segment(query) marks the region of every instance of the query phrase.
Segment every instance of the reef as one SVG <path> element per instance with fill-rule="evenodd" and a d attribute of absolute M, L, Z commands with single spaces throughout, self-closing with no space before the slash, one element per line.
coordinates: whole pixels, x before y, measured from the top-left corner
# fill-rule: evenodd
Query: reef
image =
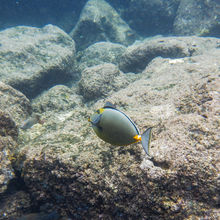
<path fill-rule="evenodd" d="M 30 216 L 42 216 L 66 219 L 218 219 L 220 215 L 219 209 L 220 167 L 219 144 L 220 74 L 220 39 L 213 37 L 189 36 L 167 37 L 163 36 L 145 37 L 149 31 L 140 32 L 142 21 L 135 17 L 132 23 L 127 16 L 139 13 L 139 19 L 153 16 L 152 27 L 156 22 L 158 14 L 167 19 L 169 28 L 175 24 L 175 34 L 180 35 L 179 29 L 183 24 L 179 12 L 185 14 L 183 6 L 189 1 L 148 1 L 142 0 L 131 10 L 135 1 L 121 1 L 116 8 L 114 0 L 104 1 L 91 0 L 86 3 L 82 1 L 76 10 L 82 10 L 75 15 L 80 17 L 73 21 L 69 20 L 67 26 L 48 25 L 40 27 L 17 26 L 0 31 L 0 158 L 0 219 L 4 220 Z M 153 127 L 152 138 L 150 146 L 150 158 L 145 154 L 140 143 L 124 146 L 113 146 L 104 142 L 95 135 L 88 119 L 96 110 L 102 107 L 106 101 L 112 102 L 120 110 L 124 112 L 135 122 L 142 133 L 146 128 Z M 190 26 L 190 31 L 183 34 L 212 33 L 212 25 L 205 26 L 202 19 L 197 31 Z M 25 120 L 36 114 L 41 118 L 25 130 L 20 127 Z M 208 1 L 200 1 L 199 16 L 203 10 Z M 212 1 L 206 12 L 216 5 L 218 1 Z M 66 26 L 69 31 L 65 33 L 60 27 Z M 193 0 L 185 9 L 192 8 Z M 162 33 L 169 33 L 165 26 Z M 218 21 L 216 9 L 213 13 Z M 149 11 L 148 15 L 144 14 L 145 10 Z M 150 33 L 156 33 L 149 28 Z"/>

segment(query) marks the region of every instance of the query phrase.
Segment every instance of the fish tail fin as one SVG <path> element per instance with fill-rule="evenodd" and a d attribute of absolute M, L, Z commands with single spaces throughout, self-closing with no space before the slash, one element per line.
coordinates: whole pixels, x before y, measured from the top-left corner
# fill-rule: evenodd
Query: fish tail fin
<path fill-rule="evenodd" d="M 151 139 L 151 135 L 152 127 L 148 128 L 141 136 L 142 141 L 141 139 L 142 146 L 144 149 L 144 150 L 148 156 L 150 156 L 149 153 L 149 147 Z"/>

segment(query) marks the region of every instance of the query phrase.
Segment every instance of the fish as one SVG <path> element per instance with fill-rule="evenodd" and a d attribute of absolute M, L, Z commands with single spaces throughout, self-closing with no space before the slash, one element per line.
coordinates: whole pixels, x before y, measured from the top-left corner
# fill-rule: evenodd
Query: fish
<path fill-rule="evenodd" d="M 22 130 L 26 130 L 30 128 L 34 125 L 38 123 L 43 124 L 44 122 L 40 119 L 40 115 L 36 114 L 34 114 L 26 120 L 19 126 Z"/>
<path fill-rule="evenodd" d="M 110 102 L 106 102 L 103 108 L 98 109 L 88 120 L 91 124 L 93 129 L 97 136 L 106 142 L 116 146 L 124 146 L 139 142 L 141 142 L 143 148 L 146 154 L 150 156 L 149 152 L 149 148 L 151 139 L 152 127 L 150 127 L 141 135 L 139 130 L 133 121 L 124 113 L 119 110 Z"/>

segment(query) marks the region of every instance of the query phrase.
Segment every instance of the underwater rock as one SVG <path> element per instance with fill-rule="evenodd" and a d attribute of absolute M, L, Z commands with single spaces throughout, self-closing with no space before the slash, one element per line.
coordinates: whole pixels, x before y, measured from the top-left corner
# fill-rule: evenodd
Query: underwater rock
<path fill-rule="evenodd" d="M 107 100 L 112 102 L 132 119 L 142 132 L 148 127 L 153 126 L 152 141 L 150 148 L 151 160 L 147 159 L 140 144 L 131 145 L 124 147 L 110 145 L 97 138 L 89 125 L 88 118 L 95 110 L 103 106 L 106 101 L 106 97 L 98 101 L 93 105 L 89 104 L 77 106 L 70 112 L 47 112 L 48 126 L 43 128 L 35 127 L 26 131 L 26 137 L 20 135 L 18 164 L 23 164 L 19 168 L 35 204 L 47 204 L 73 219 L 97 219 L 101 216 L 107 219 L 176 219 L 199 218 L 217 219 L 217 211 L 219 203 L 219 173 L 220 169 L 219 152 L 219 83 L 220 53 L 218 48 L 206 53 L 183 58 L 173 59 L 159 57 L 152 60 L 145 70 L 140 74 L 141 78 L 121 89 L 108 95 Z M 113 64 L 104 64 L 112 68 Z"/>
<path fill-rule="evenodd" d="M 205 36 L 220 37 L 220 4 L 219 0 L 206 0 L 202 1 L 192 0 L 181 0 L 177 11 L 177 15 L 174 22 L 173 27 L 174 25 L 174 34 L 181 35 L 194 35 Z"/>
<path fill-rule="evenodd" d="M 173 27 L 173 23 L 176 16 L 176 12 L 178 8 L 179 2 L 182 0 L 155 0 L 151 1 L 147 0 L 140 0 L 136 1 L 126 0 L 121 1 L 115 0 L 108 0 L 114 6 L 121 16 L 130 26 L 135 31 L 142 36 L 151 36 L 159 34 L 167 35 L 172 33 Z"/>
<path fill-rule="evenodd" d="M 8 193 L 1 195 L 0 200 L 0 219 L 3 220 L 9 220 L 7 219 L 13 220 L 17 220 L 18 216 L 21 216 L 24 212 L 31 211 L 31 199 L 29 194 L 23 190 L 15 190 L 12 188 L 10 188 Z"/>
<path fill-rule="evenodd" d="M 205 52 L 210 49 L 219 47 L 220 43 L 220 40 L 216 38 L 184 37 L 160 37 L 162 38 L 151 39 L 147 39 L 141 43 L 128 47 L 126 51 L 122 56 L 120 60 L 119 67 L 123 72 L 132 72 L 137 73 L 143 71 L 150 61 L 156 57 L 160 56 L 166 58 L 180 58 L 190 56 L 201 53 Z"/>
<path fill-rule="evenodd" d="M 77 50 L 82 50 L 86 48 L 92 44 L 96 42 L 103 41 L 108 41 L 125 45 L 128 45 L 133 43 L 135 39 L 135 33 L 131 29 L 126 22 L 122 20 L 116 10 L 109 5 L 106 1 L 102 0 L 89 0 L 84 7 L 82 11 L 78 22 L 74 28 L 70 33 L 70 35 L 74 40 L 76 42 L 76 46 Z"/>
<path fill-rule="evenodd" d="M 1 160 L 0 167 L 0 196 L 1 198 L 1 194 L 5 192 L 7 189 L 9 183 L 15 176 L 14 170 L 12 166 L 11 162 L 13 158 L 12 155 L 13 155 L 12 152 L 14 149 L 16 145 L 16 143 L 12 138 L 8 136 L 6 137 L 0 136 L 0 162 Z M 1 121 L 1 117 L 0 119 Z"/>
<path fill-rule="evenodd" d="M 0 136 L 7 137 L 5 136 L 10 136 L 15 140 L 17 139 L 18 133 L 18 129 L 14 121 L 9 114 L 1 110 L 0 111 Z"/>
<path fill-rule="evenodd" d="M 18 129 L 15 124 L 15 123 L 10 116 L 6 113 L 0 110 L 0 162 L 1 160 L 0 167 L 0 195 L 6 191 L 7 189 L 8 184 L 15 176 L 14 171 L 12 167 L 11 161 L 14 159 L 13 156 L 13 152 L 17 146 L 16 142 L 18 135 Z"/>
<path fill-rule="evenodd" d="M 79 93 L 87 100 L 94 100 L 99 98 L 108 96 L 110 92 L 116 91 L 127 86 L 129 82 L 127 76 L 122 73 L 119 70 L 114 64 L 104 63 L 106 64 L 102 64 L 91 67 L 86 68 L 82 73 L 82 75 L 81 79 L 78 84 L 79 89 Z"/>
<path fill-rule="evenodd" d="M 17 124 L 19 124 L 32 113 L 32 109 L 30 101 L 29 101 L 25 95 L 8 85 L 2 82 L 0 82 L 0 110 L 1 110 L 9 114 Z"/>
<path fill-rule="evenodd" d="M 59 112 L 64 111 L 73 110 L 76 105 L 80 105 L 81 104 L 81 100 L 80 99 L 76 93 L 74 87 L 71 89 L 64 85 L 57 85 L 44 92 L 33 100 L 32 105 L 34 111 L 39 113 L 43 113 L 48 111 Z"/>
<path fill-rule="evenodd" d="M 29 98 L 34 97 L 40 93 L 40 92 L 56 83 L 64 83 L 71 79 L 77 78 L 73 73 L 73 69 L 75 60 L 75 45 L 73 40 L 62 30 L 55 26 L 48 25 L 42 28 L 38 28 L 21 26 L 10 28 L 0 32 L 0 56 L 1 60 L 0 67 L 0 80 L 10 85 L 25 94 Z"/>
<path fill-rule="evenodd" d="M 93 44 L 84 50 L 77 53 L 79 54 L 77 54 L 79 61 L 78 66 L 79 72 L 81 72 L 87 67 L 89 67 L 105 63 L 111 63 L 117 65 L 122 54 L 125 52 L 126 48 L 126 47 L 120 44 L 113 43 L 109 42 L 100 42 Z"/>

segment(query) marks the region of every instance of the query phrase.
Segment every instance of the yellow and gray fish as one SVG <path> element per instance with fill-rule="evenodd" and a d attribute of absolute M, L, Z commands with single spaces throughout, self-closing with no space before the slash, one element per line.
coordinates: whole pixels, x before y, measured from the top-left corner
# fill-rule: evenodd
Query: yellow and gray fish
<path fill-rule="evenodd" d="M 34 125 L 38 123 L 43 124 L 43 121 L 41 120 L 39 115 L 37 114 L 33 114 L 33 115 L 23 122 L 20 126 L 21 129 L 26 130 L 30 128 Z"/>
<path fill-rule="evenodd" d="M 139 130 L 133 121 L 124 113 L 118 110 L 112 103 L 108 102 L 104 105 L 104 107 L 96 111 L 94 115 L 93 115 L 87 120 L 92 123 L 92 127 L 95 132 L 99 138 L 110 144 L 120 146 L 125 146 L 131 144 L 136 143 L 141 141 L 143 148 L 147 155 L 149 155 L 149 148 L 151 136 L 151 132 L 152 128 L 151 127 L 149 128 L 141 135 Z"/>

